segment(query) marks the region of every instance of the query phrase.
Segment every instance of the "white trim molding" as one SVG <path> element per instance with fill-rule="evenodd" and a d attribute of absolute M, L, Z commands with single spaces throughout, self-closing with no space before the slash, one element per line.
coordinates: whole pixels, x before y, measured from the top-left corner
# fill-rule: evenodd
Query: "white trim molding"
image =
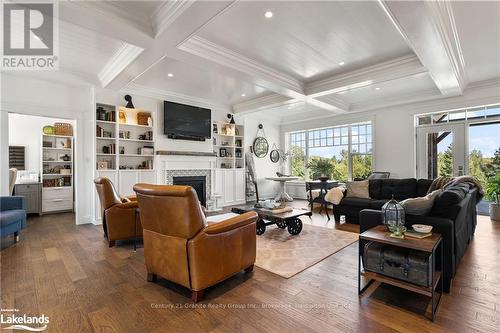
<path fill-rule="evenodd" d="M 229 105 L 221 104 L 216 104 L 209 100 L 164 90 L 148 87 L 134 83 L 131 83 L 119 91 L 129 94 L 134 94 L 145 97 L 149 97 L 155 99 L 163 100 L 167 100 L 194 105 L 201 107 L 225 111 L 226 112 L 231 112 L 231 108 Z"/>
<path fill-rule="evenodd" d="M 144 49 L 140 47 L 130 44 L 124 43 L 115 54 L 111 57 L 98 74 L 98 78 L 100 82 L 102 89 L 106 87 L 128 66 L 141 54 Z"/>
<path fill-rule="evenodd" d="M 415 55 L 409 55 L 383 62 L 370 66 L 331 77 L 306 84 L 305 88 L 307 96 L 316 98 L 317 97 L 341 92 L 371 85 L 387 81 L 418 75 L 427 72 Z"/>
<path fill-rule="evenodd" d="M 272 93 L 261 96 L 242 102 L 234 104 L 232 108 L 234 113 L 241 114 L 247 114 L 260 111 L 293 103 L 293 102 L 297 100 L 276 93 Z"/>
<path fill-rule="evenodd" d="M 155 39 L 161 34 L 190 7 L 195 1 L 189 0 L 174 0 L 172 1 L 167 1 L 161 4 L 155 11 L 151 18 L 152 26 Z"/>
<path fill-rule="evenodd" d="M 272 68 L 219 45 L 201 37 L 195 35 L 176 46 L 181 50 L 209 60 L 222 65 L 232 68 L 249 75 L 261 78 L 270 82 L 273 82 L 282 87 L 303 96 L 303 86 L 302 82 L 287 74 L 278 71 Z"/>

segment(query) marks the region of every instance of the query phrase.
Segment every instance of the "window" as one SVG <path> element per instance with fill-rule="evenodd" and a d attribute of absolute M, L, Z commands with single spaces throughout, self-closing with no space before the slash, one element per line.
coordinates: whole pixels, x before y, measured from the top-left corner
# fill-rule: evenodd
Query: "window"
<path fill-rule="evenodd" d="M 295 132 L 289 134 L 289 147 L 292 154 L 290 165 L 290 174 L 306 179 L 316 179 L 323 175 L 327 175 L 337 180 L 346 181 L 349 179 L 366 178 L 372 170 L 372 126 L 371 122 L 357 124 Z"/>
<path fill-rule="evenodd" d="M 434 124 L 439 124 L 455 122 L 462 122 L 468 120 L 480 120 L 485 119 L 496 118 L 500 117 L 500 105 L 492 105 L 488 106 L 477 107 L 468 109 L 457 110 L 453 111 L 437 112 L 431 114 L 417 115 L 416 120 L 417 126 L 427 125 Z"/>
<path fill-rule="evenodd" d="M 306 171 L 305 164 L 306 166 L 306 132 L 297 132 L 290 134 L 290 153 L 291 151 L 290 168 L 291 174 L 303 178 L 305 177 Z"/>

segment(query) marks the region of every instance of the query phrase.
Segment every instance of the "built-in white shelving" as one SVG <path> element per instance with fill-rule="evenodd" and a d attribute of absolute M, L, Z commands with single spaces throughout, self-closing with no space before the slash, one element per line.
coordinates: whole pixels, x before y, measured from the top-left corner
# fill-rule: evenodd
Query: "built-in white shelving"
<path fill-rule="evenodd" d="M 73 151 L 73 137 L 64 135 L 52 135 L 42 134 L 41 161 L 42 201 L 42 213 L 65 211 L 69 211 L 73 210 L 73 201 L 74 196 L 73 191 L 73 160 L 74 156 Z"/>
<path fill-rule="evenodd" d="M 232 124 L 224 122 L 217 122 L 217 121 L 213 123 L 212 132 L 212 136 L 214 151 L 217 156 L 217 168 L 224 169 L 244 169 L 244 126 L 236 124 Z"/>

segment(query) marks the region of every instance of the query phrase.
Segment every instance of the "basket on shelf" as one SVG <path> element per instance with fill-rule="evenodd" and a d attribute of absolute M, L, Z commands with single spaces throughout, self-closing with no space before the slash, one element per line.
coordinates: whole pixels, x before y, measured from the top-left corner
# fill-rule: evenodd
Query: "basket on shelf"
<path fill-rule="evenodd" d="M 68 123 L 55 123 L 54 125 L 55 131 L 55 135 L 72 136 L 73 134 L 73 132 L 72 125 Z"/>
<path fill-rule="evenodd" d="M 148 118 L 152 117 L 150 116 L 152 115 L 148 112 L 138 112 L 137 115 L 137 124 L 139 125 L 143 125 L 148 126 Z"/>

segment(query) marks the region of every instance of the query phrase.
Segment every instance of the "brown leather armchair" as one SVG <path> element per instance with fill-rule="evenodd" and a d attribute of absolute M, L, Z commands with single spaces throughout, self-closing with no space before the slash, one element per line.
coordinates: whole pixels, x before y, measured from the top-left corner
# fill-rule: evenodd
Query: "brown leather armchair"
<path fill-rule="evenodd" d="M 201 299 L 206 288 L 216 284 L 241 271 L 252 272 L 256 254 L 256 223 L 258 216 L 254 211 L 217 223 L 208 226 L 196 193 L 192 187 L 185 186 L 137 184 L 133 187 L 137 195 L 143 229 L 145 262 L 148 274 L 148 281 L 152 282 L 156 281 L 157 275 L 190 289 L 192 293 L 191 298 L 195 303 Z"/>
<path fill-rule="evenodd" d="M 108 239 L 109 247 L 113 247 L 116 240 L 130 239 L 134 237 L 134 225 L 136 224 L 137 229 L 135 235 L 137 237 L 142 237 L 142 228 L 139 215 L 137 218 L 137 224 L 135 221 L 135 211 L 138 206 L 135 196 L 131 197 L 123 198 L 119 196 L 110 180 L 105 177 L 98 177 L 94 181 L 101 205 L 101 209 L 102 223 L 105 236 Z"/>

